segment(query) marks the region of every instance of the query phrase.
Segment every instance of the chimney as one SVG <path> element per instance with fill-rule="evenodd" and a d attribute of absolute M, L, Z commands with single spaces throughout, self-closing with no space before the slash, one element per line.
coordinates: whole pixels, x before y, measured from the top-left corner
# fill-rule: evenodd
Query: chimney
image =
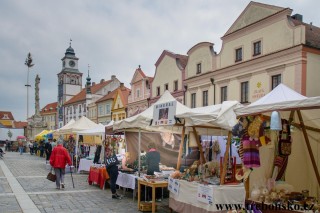
<path fill-rule="evenodd" d="M 303 16 L 300 14 L 295 14 L 291 17 L 294 19 L 302 22 L 303 20 Z"/>
<path fill-rule="evenodd" d="M 124 83 L 120 83 L 120 89 L 124 89 Z"/>
<path fill-rule="evenodd" d="M 111 78 L 112 82 L 113 81 L 116 79 L 116 75 L 112 75 Z"/>

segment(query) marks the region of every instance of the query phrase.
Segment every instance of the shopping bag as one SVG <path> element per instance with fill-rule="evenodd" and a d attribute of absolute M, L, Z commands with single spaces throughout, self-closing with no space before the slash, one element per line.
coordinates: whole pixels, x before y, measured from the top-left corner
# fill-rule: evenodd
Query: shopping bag
<path fill-rule="evenodd" d="M 52 169 L 51 169 L 47 176 L 47 179 L 53 182 L 57 181 L 56 180 L 56 175 L 52 173 Z"/>

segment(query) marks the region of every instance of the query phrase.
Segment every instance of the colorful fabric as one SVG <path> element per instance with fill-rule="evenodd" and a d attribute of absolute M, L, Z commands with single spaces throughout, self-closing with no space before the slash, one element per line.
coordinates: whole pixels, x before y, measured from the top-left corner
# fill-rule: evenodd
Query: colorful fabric
<path fill-rule="evenodd" d="M 246 136 L 242 139 L 243 151 L 243 163 L 247 168 L 260 167 L 260 159 L 258 145 L 257 147 L 258 141 L 254 140 L 250 140 L 248 136 Z"/>

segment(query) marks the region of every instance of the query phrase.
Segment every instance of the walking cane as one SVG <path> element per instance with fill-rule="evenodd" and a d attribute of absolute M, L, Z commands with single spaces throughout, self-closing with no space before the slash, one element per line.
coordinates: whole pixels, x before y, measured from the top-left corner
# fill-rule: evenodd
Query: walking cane
<path fill-rule="evenodd" d="M 72 167 L 70 167 L 70 172 L 73 186 L 73 188 L 75 188 L 74 183 L 73 177 L 72 174 Z"/>

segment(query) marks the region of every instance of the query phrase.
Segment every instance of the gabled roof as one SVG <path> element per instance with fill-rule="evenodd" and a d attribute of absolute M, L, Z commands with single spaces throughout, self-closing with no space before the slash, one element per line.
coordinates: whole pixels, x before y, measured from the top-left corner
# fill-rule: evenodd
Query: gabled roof
<path fill-rule="evenodd" d="M 81 102 L 86 100 L 86 88 L 83 88 L 81 92 L 80 92 L 65 103 L 64 104 L 64 105 L 68 105 L 69 104 Z M 107 80 L 109 81 L 104 81 L 100 83 L 92 85 L 91 88 L 91 93 L 94 94 L 96 93 L 105 86 L 109 84 L 112 80 Z"/>
<path fill-rule="evenodd" d="M 265 4 L 252 1 L 251 1 L 240 15 L 228 30 L 223 37 L 232 33 L 255 23 L 268 17 L 280 12 L 284 10 L 290 10 L 289 8 L 285 8 L 272 5 Z"/>
<path fill-rule="evenodd" d="M 160 56 L 155 64 L 156 68 L 159 65 L 163 58 L 167 55 L 171 57 L 176 59 L 176 62 L 179 67 L 179 69 L 184 69 L 186 67 L 188 59 L 188 56 L 179 54 L 176 54 L 167 50 L 164 50 Z"/>
<path fill-rule="evenodd" d="M 132 84 L 140 80 L 137 80 L 138 76 L 141 76 L 142 79 L 148 79 L 150 82 L 150 79 L 151 77 L 145 75 L 145 74 L 142 70 L 140 66 L 139 64 L 139 66 L 135 71 L 135 72 L 131 81 L 131 85 Z"/>
<path fill-rule="evenodd" d="M 96 101 L 96 103 L 98 103 L 108 100 L 114 99 L 116 95 L 118 87 L 117 89 L 116 87 L 116 89 L 112 91 Z"/>
<path fill-rule="evenodd" d="M 124 86 L 122 87 L 120 86 L 117 90 L 117 95 L 121 96 L 120 97 L 124 108 L 126 108 L 128 103 L 128 97 L 131 90 Z"/>
<path fill-rule="evenodd" d="M 11 112 L 9 111 L 0 111 L 0 120 L 14 120 L 14 118 Z"/>
<path fill-rule="evenodd" d="M 14 122 L 14 127 L 17 128 L 22 128 L 27 127 L 28 123 L 29 122 L 15 121 Z"/>
<path fill-rule="evenodd" d="M 50 103 L 46 105 L 46 106 L 42 108 L 40 113 L 41 115 L 48 114 L 56 113 L 57 111 L 57 102 L 52 102 L 54 103 Z"/>

